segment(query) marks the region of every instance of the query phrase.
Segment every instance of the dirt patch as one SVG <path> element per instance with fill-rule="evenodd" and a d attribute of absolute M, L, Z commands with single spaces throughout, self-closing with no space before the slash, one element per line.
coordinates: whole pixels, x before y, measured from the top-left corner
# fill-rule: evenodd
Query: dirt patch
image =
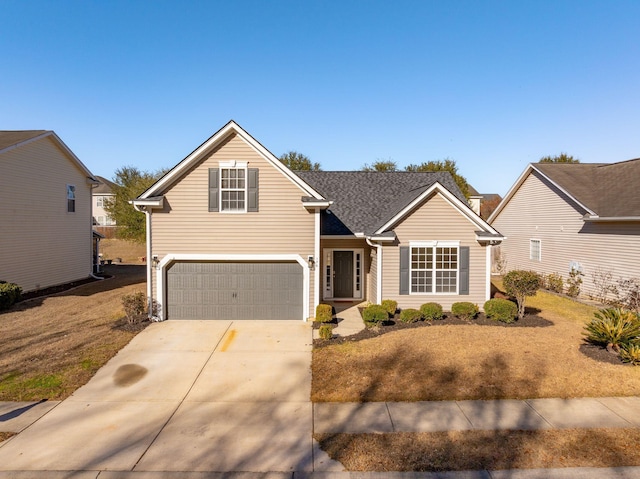
<path fill-rule="evenodd" d="M 15 435 L 15 433 L 9 432 L 0 432 L 0 443 Z"/>
<path fill-rule="evenodd" d="M 331 458 L 340 462 L 349 471 L 443 471 L 524 469 L 582 467 L 615 467 L 640 465 L 640 428 L 623 429 L 583 429 L 520 431 L 459 431 L 431 433 L 345 434 L 319 434 L 314 436 Z"/>

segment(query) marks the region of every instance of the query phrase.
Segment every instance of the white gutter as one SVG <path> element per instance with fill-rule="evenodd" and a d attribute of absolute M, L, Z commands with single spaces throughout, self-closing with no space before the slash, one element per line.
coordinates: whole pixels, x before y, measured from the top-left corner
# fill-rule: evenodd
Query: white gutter
<path fill-rule="evenodd" d="M 315 225 L 314 244 L 314 298 L 313 313 L 314 317 L 316 308 L 320 302 L 320 268 L 321 264 L 320 255 L 320 240 L 321 226 L 320 217 L 321 215 L 320 208 L 315 208 L 315 213 L 314 221 Z"/>
<path fill-rule="evenodd" d="M 151 229 L 151 210 L 150 206 L 157 206 L 157 204 L 152 205 L 147 201 L 142 201 L 134 200 L 129 202 L 138 211 L 145 213 L 146 235 L 146 257 L 147 283 L 148 318 L 153 321 L 153 311 L 152 282 L 153 278 L 152 271 L 153 266 L 152 264 Z"/>
<path fill-rule="evenodd" d="M 640 221 L 640 216 L 630 216 L 610 217 L 588 216 L 583 217 L 583 221 L 588 222 L 633 222 Z"/>

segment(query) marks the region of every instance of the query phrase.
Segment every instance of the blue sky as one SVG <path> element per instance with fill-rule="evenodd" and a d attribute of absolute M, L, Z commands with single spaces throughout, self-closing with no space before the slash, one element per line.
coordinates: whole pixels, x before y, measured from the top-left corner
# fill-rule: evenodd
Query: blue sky
<path fill-rule="evenodd" d="M 504 194 L 529 162 L 564 151 L 586 162 L 611 162 L 640 157 L 640 1 L 628 1 L 346 1 L 88 1 L 54 1 L 0 0 L 2 71 L 0 75 L 0 129 L 54 129 L 94 174 L 110 178 L 118 167 L 132 165 L 146 171 L 173 166 L 232 118 L 277 156 L 291 149 L 304 153 L 327 170 L 354 170 L 379 159 L 393 159 L 400 166 L 448 157 L 455 160 L 462 175 L 479 191 Z"/>

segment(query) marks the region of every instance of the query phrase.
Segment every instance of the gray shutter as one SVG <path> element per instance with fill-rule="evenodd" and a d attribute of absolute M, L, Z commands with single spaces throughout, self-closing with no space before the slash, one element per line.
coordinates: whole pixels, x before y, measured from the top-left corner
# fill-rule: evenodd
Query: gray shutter
<path fill-rule="evenodd" d="M 460 257 L 459 264 L 459 295 L 469 295 L 469 259 L 470 247 L 460 247 L 459 250 Z"/>
<path fill-rule="evenodd" d="M 259 169 L 255 168 L 249 168 L 248 171 L 248 190 L 247 188 L 248 197 L 247 212 L 258 212 L 258 185 Z"/>
<path fill-rule="evenodd" d="M 219 168 L 209 168 L 209 212 L 215 212 L 219 211 Z"/>
<path fill-rule="evenodd" d="M 409 279 L 410 273 L 409 263 L 410 259 L 410 247 L 399 247 L 400 255 L 400 278 L 399 283 L 400 287 L 399 294 L 402 295 L 409 295 L 410 289 L 410 283 Z"/>

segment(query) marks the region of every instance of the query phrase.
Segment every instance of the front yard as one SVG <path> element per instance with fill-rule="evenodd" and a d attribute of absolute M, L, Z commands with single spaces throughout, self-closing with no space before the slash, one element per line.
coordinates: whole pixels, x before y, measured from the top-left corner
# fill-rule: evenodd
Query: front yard
<path fill-rule="evenodd" d="M 554 294 L 541 292 L 527 300 L 527 306 L 547 322 L 547 326 L 535 327 L 480 326 L 476 324 L 432 325 L 386 333 L 375 338 L 315 348 L 313 352 L 312 400 L 317 402 L 330 401 L 347 402 L 457 400 L 593 397 L 640 395 L 640 367 L 626 365 L 605 354 L 600 357 L 583 342 L 583 327 L 597 309 Z M 624 429 L 577 429 L 546 431 L 467 431 L 431 433 L 345 434 L 316 434 L 316 438 L 331 457 L 342 462 L 349 471 L 423 471 L 522 468 L 597 467 L 640 465 L 640 429 Z"/>

